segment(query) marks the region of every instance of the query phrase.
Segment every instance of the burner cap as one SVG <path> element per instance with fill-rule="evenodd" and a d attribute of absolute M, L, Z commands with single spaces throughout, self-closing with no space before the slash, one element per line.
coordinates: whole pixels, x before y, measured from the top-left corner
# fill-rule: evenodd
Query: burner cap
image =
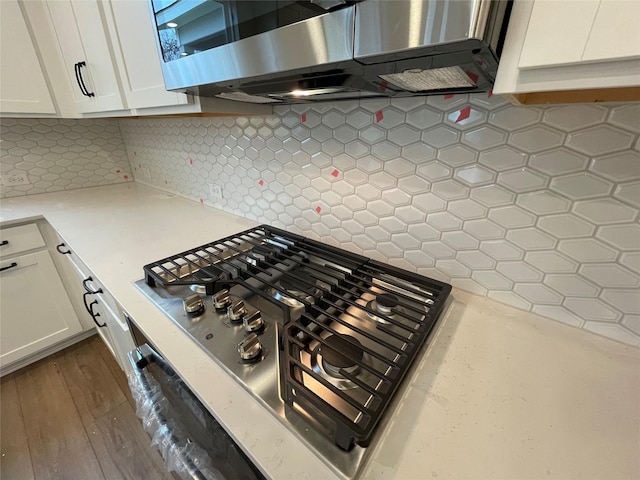
<path fill-rule="evenodd" d="M 364 354 L 361 343 L 355 338 L 348 335 L 332 335 L 324 339 L 324 343 L 320 345 L 320 351 L 324 363 L 338 369 L 347 369 L 356 366 L 362 359 Z M 343 354 L 345 354 L 357 360 L 352 360 Z"/>
<path fill-rule="evenodd" d="M 380 294 L 376 296 L 376 302 L 377 306 L 390 310 L 399 305 L 399 301 L 397 296 L 387 293 L 383 293 L 385 294 Z"/>

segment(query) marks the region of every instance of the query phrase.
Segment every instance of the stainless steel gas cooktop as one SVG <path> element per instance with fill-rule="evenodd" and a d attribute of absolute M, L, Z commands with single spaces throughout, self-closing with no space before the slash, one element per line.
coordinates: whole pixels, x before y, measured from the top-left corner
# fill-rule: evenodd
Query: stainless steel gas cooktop
<path fill-rule="evenodd" d="M 440 316 L 446 308 L 451 286 L 443 283 L 272 227 L 263 225 L 160 260 L 144 267 L 145 279 L 136 282 L 137 287 L 217 361 L 237 381 L 250 392 L 343 478 L 354 478 L 358 473 L 370 443 L 375 440 L 377 427 L 383 417 L 391 414 L 389 405 L 411 365 L 421 353 Z"/>

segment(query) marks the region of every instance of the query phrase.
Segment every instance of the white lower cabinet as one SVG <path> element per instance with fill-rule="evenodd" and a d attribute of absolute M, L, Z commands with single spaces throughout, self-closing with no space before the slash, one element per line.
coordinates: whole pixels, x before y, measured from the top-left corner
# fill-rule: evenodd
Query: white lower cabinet
<path fill-rule="evenodd" d="M 3 255 L 0 265 L 0 367 L 4 373 L 8 365 L 15 364 L 79 333 L 83 330 L 48 250 L 42 248 L 35 253 L 27 240 L 24 248 L 31 253 Z M 10 232 L 25 226 L 2 230 L 4 247 L 16 247 L 10 240 Z M 33 235 L 40 235 L 36 227 Z"/>
<path fill-rule="evenodd" d="M 76 304 L 82 303 L 82 314 L 85 322 L 92 322 L 95 326 L 99 335 L 121 368 L 126 372 L 128 364 L 126 355 L 128 351 L 133 350 L 135 346 L 126 321 L 121 313 L 122 309 L 113 297 L 83 262 L 76 258 L 72 250 L 65 245 L 65 249 L 71 252 L 68 256 L 75 269 L 76 280 L 74 289 Z"/>

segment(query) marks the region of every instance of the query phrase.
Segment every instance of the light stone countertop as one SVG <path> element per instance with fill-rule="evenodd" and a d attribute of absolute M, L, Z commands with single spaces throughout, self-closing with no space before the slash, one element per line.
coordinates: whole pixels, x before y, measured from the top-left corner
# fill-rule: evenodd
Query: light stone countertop
<path fill-rule="evenodd" d="M 394 413 L 373 448 L 362 478 L 393 479 L 449 478 L 454 479 L 574 479 L 640 479 L 640 350 L 454 288 L 452 305 L 416 369 L 409 376 Z M 122 306 L 259 467 L 274 479 L 325 479 L 334 477 L 332 470 L 317 459 L 304 445 L 237 384 L 132 285 L 143 276 L 142 265 L 257 225 L 253 222 L 137 183 L 117 185 L 0 200 L 0 221 L 4 226 L 30 218 L 45 217 Z"/>

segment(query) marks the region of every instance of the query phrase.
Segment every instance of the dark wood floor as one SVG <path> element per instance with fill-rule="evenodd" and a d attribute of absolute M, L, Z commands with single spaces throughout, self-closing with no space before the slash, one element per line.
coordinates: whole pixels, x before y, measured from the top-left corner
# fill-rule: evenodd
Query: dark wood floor
<path fill-rule="evenodd" d="M 135 414 L 135 404 L 130 395 L 126 377 L 98 336 L 94 336 L 55 354 L 2 378 L 0 386 L 0 480 L 22 480 L 67 479 L 71 480 L 170 479 L 178 478 L 166 472 L 161 455 L 150 446 L 151 440 Z"/>

